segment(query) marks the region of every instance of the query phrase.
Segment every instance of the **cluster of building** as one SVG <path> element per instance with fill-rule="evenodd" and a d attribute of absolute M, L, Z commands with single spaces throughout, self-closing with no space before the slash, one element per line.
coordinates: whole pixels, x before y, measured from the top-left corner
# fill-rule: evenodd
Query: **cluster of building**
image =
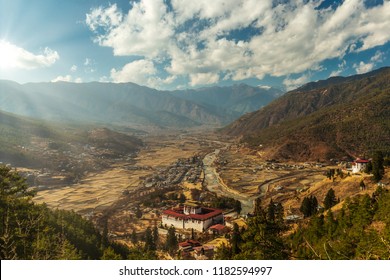
<path fill-rule="evenodd" d="M 208 207 L 203 207 L 193 202 L 188 202 L 183 205 L 169 209 L 163 211 L 161 217 L 163 226 L 168 227 L 174 226 L 179 231 L 196 231 L 209 234 L 214 237 L 222 235 L 229 232 L 230 228 L 225 223 L 224 217 L 222 210 Z M 187 239 L 187 240 L 178 244 L 179 246 L 178 252 L 181 256 L 181 258 L 188 259 L 212 259 L 214 254 L 215 245 L 203 244 L 197 240 Z"/>
<path fill-rule="evenodd" d="M 222 210 L 212 208 L 202 207 L 194 203 L 187 203 L 183 206 L 162 211 L 162 224 L 168 227 L 173 226 L 177 229 L 193 229 L 202 232 L 206 231 L 210 227 L 214 225 L 219 224 L 223 225 L 224 221 Z"/>
<path fill-rule="evenodd" d="M 196 156 L 186 159 L 180 159 L 175 163 L 164 169 L 157 170 L 157 174 L 151 175 L 144 178 L 142 183 L 138 187 L 139 189 L 144 188 L 149 188 L 169 186 L 176 185 L 180 183 L 185 180 L 191 183 L 195 183 L 199 181 L 201 176 L 202 168 L 202 161 L 200 157 Z"/>

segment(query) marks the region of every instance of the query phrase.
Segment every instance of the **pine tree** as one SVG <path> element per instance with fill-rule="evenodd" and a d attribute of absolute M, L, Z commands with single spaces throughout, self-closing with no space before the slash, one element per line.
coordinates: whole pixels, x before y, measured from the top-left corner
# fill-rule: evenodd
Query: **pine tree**
<path fill-rule="evenodd" d="M 120 255 L 116 253 L 115 252 L 112 247 L 107 247 L 104 251 L 103 253 L 102 260 L 120 260 L 122 259 Z"/>
<path fill-rule="evenodd" d="M 242 240 L 238 225 L 235 222 L 233 225 L 232 240 L 231 238 L 232 248 L 232 254 L 235 255 L 240 253 L 241 251 L 239 246 L 242 241 Z"/>
<path fill-rule="evenodd" d="M 275 221 L 275 217 L 276 207 L 272 199 L 271 198 L 269 205 L 268 204 L 267 215 L 267 220 L 271 222 L 274 222 Z"/>
<path fill-rule="evenodd" d="M 178 240 L 176 235 L 176 231 L 174 227 L 173 226 L 168 229 L 168 230 L 166 242 L 166 246 L 165 246 L 167 251 L 172 254 L 177 250 L 178 246 Z"/>
<path fill-rule="evenodd" d="M 309 197 L 305 197 L 302 202 L 300 209 L 300 210 L 304 215 L 305 219 L 307 217 L 309 217 L 317 213 L 318 203 L 318 202 L 315 196 L 311 196 Z"/>
<path fill-rule="evenodd" d="M 235 203 L 234 207 L 234 211 L 237 212 L 237 213 L 239 216 L 242 210 L 241 202 L 238 200 L 236 200 Z"/>
<path fill-rule="evenodd" d="M 152 230 L 148 227 L 145 231 L 144 235 L 145 243 L 144 247 L 145 251 L 155 251 L 156 249 L 156 245 L 153 238 L 152 234 Z"/>
<path fill-rule="evenodd" d="M 153 240 L 156 247 L 157 249 L 159 239 L 159 235 L 157 226 L 154 226 L 153 231 Z"/>
<path fill-rule="evenodd" d="M 311 205 L 310 201 L 308 197 L 305 197 L 302 202 L 300 207 L 300 211 L 302 212 L 305 218 L 311 216 Z"/>
<path fill-rule="evenodd" d="M 184 203 L 186 201 L 186 197 L 182 192 L 179 197 L 179 201 L 180 203 Z"/>
<path fill-rule="evenodd" d="M 378 151 L 374 153 L 374 154 L 372 162 L 372 172 L 374 176 L 374 180 L 377 182 L 379 182 L 382 178 L 384 174 L 384 160 L 383 153 L 380 151 Z"/>
<path fill-rule="evenodd" d="M 285 222 L 284 221 L 284 209 L 281 203 L 278 203 L 276 206 L 275 213 L 276 211 L 276 222 L 281 223 Z"/>
<path fill-rule="evenodd" d="M 131 234 L 131 237 L 130 237 L 133 244 L 135 245 L 138 241 L 137 235 L 135 230 L 134 228 Z"/>
<path fill-rule="evenodd" d="M 331 188 L 327 193 L 324 200 L 324 206 L 325 210 L 329 209 L 338 203 L 337 202 L 337 201 L 334 190 Z"/>

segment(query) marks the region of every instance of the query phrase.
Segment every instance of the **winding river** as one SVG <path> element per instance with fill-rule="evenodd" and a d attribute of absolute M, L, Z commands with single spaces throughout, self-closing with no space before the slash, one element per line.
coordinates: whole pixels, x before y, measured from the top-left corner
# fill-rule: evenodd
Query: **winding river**
<path fill-rule="evenodd" d="M 250 196 L 242 194 L 235 190 L 230 188 L 223 182 L 218 173 L 213 163 L 217 157 L 220 152 L 220 149 L 216 149 L 215 151 L 206 155 L 203 160 L 203 168 L 205 176 L 205 183 L 208 190 L 222 196 L 230 197 L 239 200 L 241 203 L 242 209 L 241 214 L 245 214 L 252 213 L 254 208 L 254 201 L 259 196 Z"/>

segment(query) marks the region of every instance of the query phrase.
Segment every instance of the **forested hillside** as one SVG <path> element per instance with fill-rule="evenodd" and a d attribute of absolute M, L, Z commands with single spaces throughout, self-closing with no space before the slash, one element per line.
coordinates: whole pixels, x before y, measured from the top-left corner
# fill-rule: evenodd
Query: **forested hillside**
<path fill-rule="evenodd" d="M 129 258 L 142 259 L 146 255 L 138 250 L 132 250 L 117 244 L 109 242 L 105 232 L 100 233 L 91 222 L 86 220 L 79 215 L 73 212 L 61 210 L 51 210 L 44 205 L 37 205 L 32 202 L 34 192 L 28 188 L 23 178 L 17 173 L 4 166 L 0 166 L 0 215 L 2 218 L 0 225 L 0 258 L 8 260 L 19 259 L 37 259 L 41 260 L 52 259 L 125 259 Z"/>
<path fill-rule="evenodd" d="M 254 216 L 249 218 L 247 229 L 240 229 L 236 226 L 231 234 L 231 241 L 228 246 L 224 246 L 218 251 L 217 258 L 222 259 L 301 259 L 305 260 L 318 259 L 346 260 L 357 259 L 390 259 L 390 218 L 388 214 L 390 210 L 390 191 L 379 186 L 372 195 L 359 195 L 344 201 L 341 209 L 334 213 L 330 210 L 313 215 L 300 222 L 293 230 L 291 224 L 286 223 L 281 216 L 283 209 L 279 203 L 275 205 L 272 201 L 266 208 L 259 208 L 260 200 L 257 204 Z"/>
<path fill-rule="evenodd" d="M 322 81 L 286 94 L 257 112 L 244 116 L 223 130 L 227 134 L 238 136 L 243 136 L 243 141 L 256 148 L 260 145 L 268 147 L 271 151 L 269 156 L 282 159 L 306 160 L 329 159 L 348 155 L 354 157 L 377 150 L 390 151 L 390 86 L 389 82 L 390 76 L 390 68 L 384 68 L 377 71 L 363 75 L 349 78 L 335 80 L 331 79 L 326 83 Z"/>

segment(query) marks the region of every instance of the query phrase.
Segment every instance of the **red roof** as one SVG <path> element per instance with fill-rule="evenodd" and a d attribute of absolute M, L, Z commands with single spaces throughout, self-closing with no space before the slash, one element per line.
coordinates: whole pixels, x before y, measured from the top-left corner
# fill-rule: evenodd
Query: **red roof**
<path fill-rule="evenodd" d="M 202 207 L 202 212 L 204 213 L 198 214 L 191 214 L 187 215 L 183 213 L 183 208 L 178 208 L 166 210 L 163 211 L 163 214 L 170 216 L 171 216 L 184 219 L 206 220 L 219 215 L 222 214 L 222 210 L 212 208 L 208 208 Z"/>
<path fill-rule="evenodd" d="M 178 244 L 181 247 L 194 247 L 201 246 L 201 243 L 199 241 L 193 240 L 188 240 L 183 242 L 182 242 Z"/>
<path fill-rule="evenodd" d="M 195 240 L 188 240 L 186 241 L 192 245 L 192 246 L 201 245 L 201 243 L 199 241 Z"/>
<path fill-rule="evenodd" d="M 216 224 L 212 226 L 208 229 L 214 229 L 218 231 L 220 231 L 226 228 L 225 227 L 225 226 L 221 224 Z"/>
<path fill-rule="evenodd" d="M 354 161 L 356 162 L 354 163 L 368 163 L 371 161 L 363 159 L 358 159 Z"/>
<path fill-rule="evenodd" d="M 186 242 L 182 242 L 177 245 L 180 247 L 189 247 L 192 245 L 190 243 Z"/>

